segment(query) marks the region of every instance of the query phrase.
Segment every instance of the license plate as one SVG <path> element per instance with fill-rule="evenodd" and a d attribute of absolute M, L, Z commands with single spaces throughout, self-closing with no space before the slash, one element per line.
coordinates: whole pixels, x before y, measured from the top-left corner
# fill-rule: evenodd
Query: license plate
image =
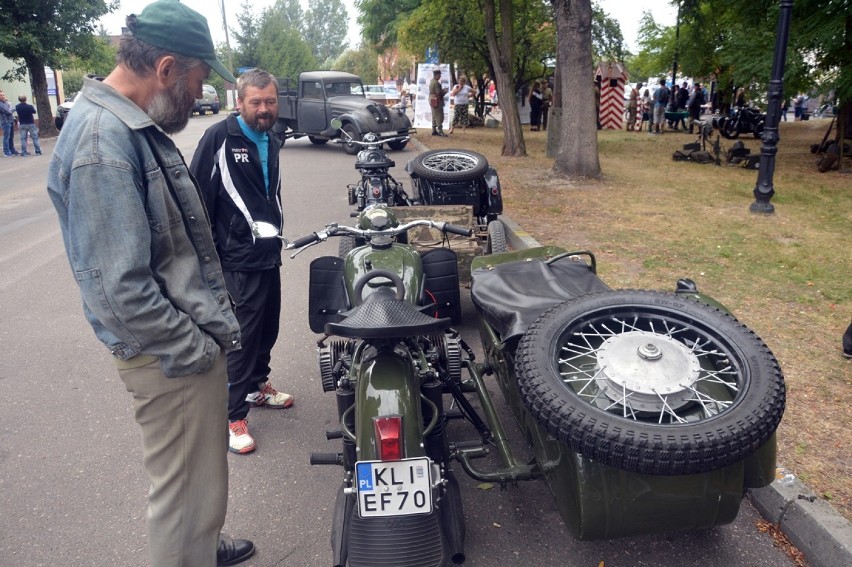
<path fill-rule="evenodd" d="M 429 458 L 415 458 L 398 461 L 366 461 L 356 463 L 356 475 L 359 513 L 361 517 L 377 517 L 428 513 L 432 511 L 432 504 Z"/>

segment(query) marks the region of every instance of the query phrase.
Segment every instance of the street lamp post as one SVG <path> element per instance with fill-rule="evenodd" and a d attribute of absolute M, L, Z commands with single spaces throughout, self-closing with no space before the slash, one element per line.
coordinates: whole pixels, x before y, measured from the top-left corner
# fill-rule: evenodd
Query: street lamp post
<path fill-rule="evenodd" d="M 678 67 L 679 45 L 679 33 L 680 21 L 681 3 L 679 0 L 678 7 L 676 23 L 676 35 L 675 48 L 672 72 L 672 88 L 678 83 L 676 78 Z"/>
<path fill-rule="evenodd" d="M 750 207 L 751 213 L 768 214 L 774 213 L 774 206 L 769 202 L 774 194 L 773 178 L 779 135 L 778 130 L 783 92 L 783 77 L 790 24 L 793 4 L 793 0 L 780 0 L 780 9 L 777 27 L 771 79 L 769 87 L 769 97 L 766 121 L 762 136 L 761 155 L 757 182 L 753 192 L 755 200 Z"/>

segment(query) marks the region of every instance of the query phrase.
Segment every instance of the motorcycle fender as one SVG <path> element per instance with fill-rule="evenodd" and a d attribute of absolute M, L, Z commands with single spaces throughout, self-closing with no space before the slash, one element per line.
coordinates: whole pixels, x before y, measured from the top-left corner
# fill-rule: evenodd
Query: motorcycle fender
<path fill-rule="evenodd" d="M 499 179 L 495 169 L 489 166 L 484 176 L 485 186 L 487 193 L 487 212 L 490 214 L 502 214 L 503 208 L 502 194 Z"/>
<path fill-rule="evenodd" d="M 348 295 L 353 301 L 357 301 L 354 296 L 354 288 L 357 281 L 371 270 L 386 270 L 399 275 L 403 282 L 405 289 L 405 300 L 418 305 L 423 282 L 423 274 L 422 261 L 419 254 L 413 247 L 403 244 L 395 243 L 388 247 L 380 249 L 367 246 L 352 250 L 346 257 L 344 263 L 344 278 Z M 382 280 L 376 279 L 365 286 L 363 293 L 365 299 L 372 292 L 376 285 L 382 285 Z M 386 285 L 392 285 L 389 281 L 385 280 Z"/>
<path fill-rule="evenodd" d="M 412 361 L 409 357 L 398 352 L 383 351 L 363 362 L 356 384 L 355 415 L 356 447 L 358 461 L 379 460 L 373 418 L 387 416 L 401 416 L 403 432 L 403 458 L 417 457 L 424 455 L 422 430 L 423 424 L 419 386 Z"/>

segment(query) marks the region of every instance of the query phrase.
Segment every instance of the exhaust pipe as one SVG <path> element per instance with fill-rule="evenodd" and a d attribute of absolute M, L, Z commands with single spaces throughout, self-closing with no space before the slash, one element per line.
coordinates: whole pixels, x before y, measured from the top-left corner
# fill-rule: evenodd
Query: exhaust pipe
<path fill-rule="evenodd" d="M 447 470 L 446 479 L 446 493 L 439 503 L 442 527 L 445 538 L 447 551 L 453 564 L 462 564 L 466 559 L 464 551 L 465 529 L 465 522 L 460 491 L 457 480 L 451 470 Z"/>

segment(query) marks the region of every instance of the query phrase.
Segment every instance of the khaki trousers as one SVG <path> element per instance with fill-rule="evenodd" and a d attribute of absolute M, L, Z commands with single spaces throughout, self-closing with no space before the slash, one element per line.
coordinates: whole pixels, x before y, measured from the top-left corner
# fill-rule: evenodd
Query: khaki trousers
<path fill-rule="evenodd" d="M 119 374 L 133 398 L 134 417 L 142 429 L 144 467 L 150 482 L 147 517 L 149 552 L 153 567 L 215 567 L 219 534 L 225 518 L 228 486 L 227 448 L 228 438 L 226 361 L 222 353 L 208 372 L 180 378 L 168 378 L 163 375 L 157 359 L 143 355 L 119 363 Z"/>

